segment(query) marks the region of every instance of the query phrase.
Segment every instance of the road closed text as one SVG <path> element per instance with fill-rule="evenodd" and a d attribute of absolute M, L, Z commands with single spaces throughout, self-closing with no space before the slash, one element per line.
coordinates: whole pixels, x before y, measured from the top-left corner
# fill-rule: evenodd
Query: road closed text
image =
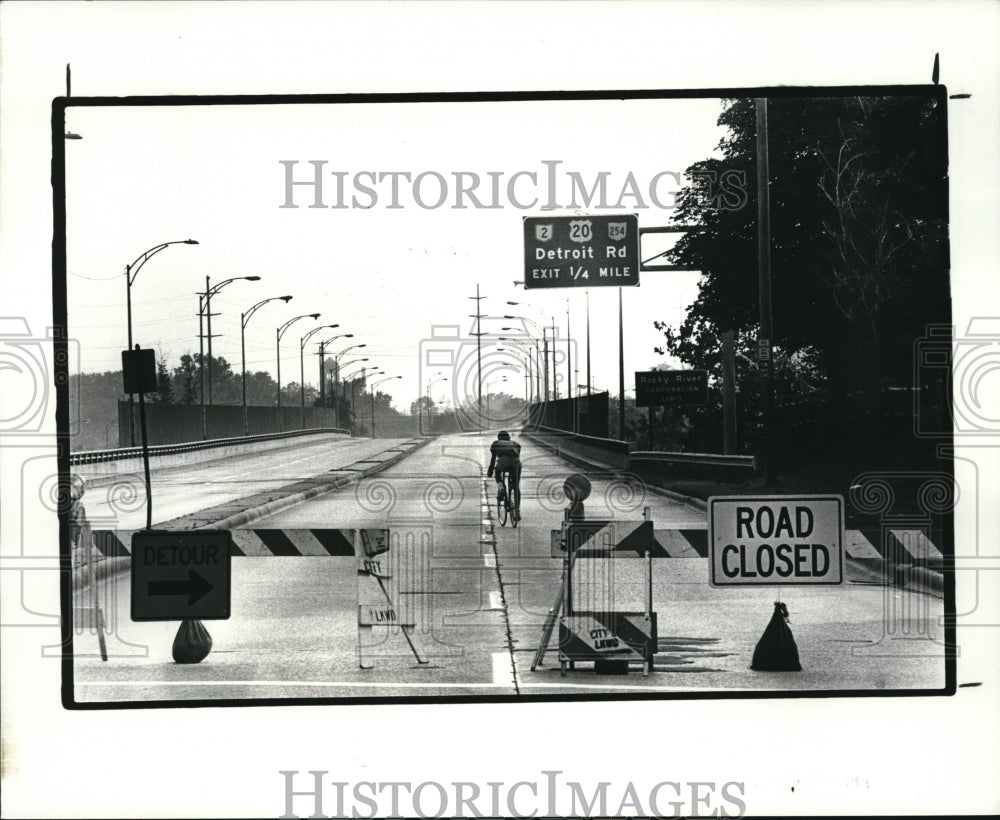
<path fill-rule="evenodd" d="M 711 580 L 714 585 L 745 584 L 842 584 L 843 503 L 840 497 L 812 497 L 792 498 L 773 497 L 759 498 L 714 498 L 709 501 L 711 560 Z"/>

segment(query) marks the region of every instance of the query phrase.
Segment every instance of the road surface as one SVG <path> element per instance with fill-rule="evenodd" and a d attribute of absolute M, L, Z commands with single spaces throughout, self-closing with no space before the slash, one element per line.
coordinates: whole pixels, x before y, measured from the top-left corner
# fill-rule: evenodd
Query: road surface
<path fill-rule="evenodd" d="M 653 600 L 658 619 L 658 648 L 652 673 L 646 677 L 635 667 L 626 675 L 597 675 L 590 664 L 579 664 L 562 677 L 554 647 L 532 672 L 547 613 L 559 591 L 562 561 L 551 556 L 550 533 L 563 518 L 562 483 L 574 468 L 523 438 L 522 523 L 517 529 L 498 526 L 494 483 L 484 476 L 491 436 L 453 435 L 440 438 L 380 474 L 290 508 L 247 527 L 272 530 L 389 528 L 395 540 L 389 554 L 400 622 L 415 624 L 410 639 L 425 662 L 421 664 L 400 627 L 375 627 L 364 638 L 370 669 L 359 668 L 359 600 L 370 600 L 376 579 L 358 574 L 356 557 L 306 555 L 234 557 L 232 618 L 205 622 L 215 642 L 211 654 L 199 665 L 175 665 L 170 654 L 177 623 L 132 623 L 129 619 L 129 583 L 124 573 L 109 588 L 110 660 L 101 662 L 92 633 L 77 636 L 75 693 L 79 701 L 117 701 L 317 698 L 532 697 L 729 692 L 814 692 L 938 690 L 944 686 L 942 600 L 936 596 L 885 586 L 854 573 L 839 587 L 711 588 L 704 557 L 653 560 Z M 705 527 L 705 513 L 614 477 L 590 475 L 594 488 L 586 504 L 587 517 L 639 520 L 648 506 L 656 528 Z M 590 595 L 599 609 L 613 589 L 618 608 L 642 609 L 642 560 L 622 557 L 611 562 L 576 562 L 577 606 Z M 799 672 L 761 672 L 749 670 L 752 653 L 779 599 L 787 604 L 803 670 Z"/>
<path fill-rule="evenodd" d="M 151 462 L 151 482 L 153 497 L 153 526 L 201 509 L 248 496 L 261 491 L 278 488 L 363 459 L 391 448 L 406 439 L 334 439 L 303 441 L 292 438 L 284 447 L 255 453 L 251 452 L 192 464 L 157 468 L 155 458 Z M 89 482 L 83 501 L 89 519 L 99 528 L 115 526 L 127 530 L 143 528 L 146 524 L 145 487 L 141 469 L 114 477 L 91 477 L 85 464 L 73 470 Z"/>

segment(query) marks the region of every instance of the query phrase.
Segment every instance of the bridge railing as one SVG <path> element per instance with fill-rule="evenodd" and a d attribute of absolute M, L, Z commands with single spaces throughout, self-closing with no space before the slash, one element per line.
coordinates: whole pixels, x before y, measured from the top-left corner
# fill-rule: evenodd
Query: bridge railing
<path fill-rule="evenodd" d="M 731 480 L 741 480 L 752 477 L 758 470 L 757 459 L 754 455 L 648 451 L 630 451 L 628 442 L 582 435 L 540 426 L 524 427 L 523 432 L 560 456 L 581 466 L 592 466 L 629 471 L 655 483 L 657 479 L 675 477 L 710 477 Z"/>
<path fill-rule="evenodd" d="M 629 448 L 627 442 L 577 434 L 538 425 L 527 428 L 522 431 L 569 461 L 579 463 L 585 466 L 589 464 L 614 469 L 629 469 Z"/>
<path fill-rule="evenodd" d="M 317 428 L 319 429 L 300 430 L 278 433 L 205 440 L 185 443 L 149 446 L 148 451 L 151 458 L 190 453 L 221 448 L 321 434 L 337 434 L 347 437 L 351 435 L 349 430 L 334 428 Z M 70 457 L 70 466 L 78 466 L 96 464 L 142 458 L 142 447 L 130 447 L 72 453 Z"/>
<path fill-rule="evenodd" d="M 729 455 L 710 453 L 637 451 L 630 454 L 630 471 L 651 484 L 669 486 L 669 481 L 681 478 L 699 478 L 717 480 L 728 482 L 741 482 L 752 478 L 757 474 L 758 466 L 756 457 L 752 455 Z"/>

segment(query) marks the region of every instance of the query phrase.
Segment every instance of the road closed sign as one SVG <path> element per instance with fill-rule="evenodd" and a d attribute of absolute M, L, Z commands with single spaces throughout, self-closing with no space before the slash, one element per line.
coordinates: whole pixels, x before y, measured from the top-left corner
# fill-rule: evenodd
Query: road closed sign
<path fill-rule="evenodd" d="M 713 586 L 834 585 L 843 584 L 843 499 L 839 496 L 806 495 L 802 496 L 761 496 L 713 497 L 708 500 L 709 518 L 710 581 Z"/>

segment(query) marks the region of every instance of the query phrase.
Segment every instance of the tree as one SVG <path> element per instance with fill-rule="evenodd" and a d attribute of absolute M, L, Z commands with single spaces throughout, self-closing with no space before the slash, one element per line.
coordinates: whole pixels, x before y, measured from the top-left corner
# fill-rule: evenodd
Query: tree
<path fill-rule="evenodd" d="M 172 404 L 174 401 L 174 396 L 171 377 L 166 365 L 166 357 L 161 353 L 158 359 L 156 372 L 157 378 L 157 389 L 156 393 L 151 394 L 150 399 L 151 403 Z"/>
<path fill-rule="evenodd" d="M 179 395 L 178 403 L 186 405 L 200 403 L 200 384 L 198 380 L 199 372 L 196 357 L 189 354 L 183 354 L 180 359 L 180 364 L 173 372 L 173 383 L 172 392 Z"/>
<path fill-rule="evenodd" d="M 420 396 L 417 400 L 411 403 L 410 410 L 411 416 L 426 416 L 429 412 L 433 412 L 434 407 L 434 403 L 428 396 Z"/>
<path fill-rule="evenodd" d="M 908 384 L 913 372 L 913 345 L 927 323 L 950 323 L 946 220 L 947 193 L 943 122 L 934 99 L 926 96 L 777 98 L 768 101 L 769 191 L 772 241 L 771 269 L 774 328 L 772 343 L 781 388 L 806 382 L 843 406 L 854 393 L 864 395 L 867 418 L 877 420 L 880 388 Z M 700 225 L 700 230 L 682 235 L 668 256 L 669 261 L 704 273 L 697 299 L 679 330 L 657 325 L 665 333 L 664 351 L 694 366 L 718 369 L 721 332 L 735 330 L 739 349 L 752 361 L 758 328 L 756 197 L 751 189 L 744 206 L 726 199 L 723 181 L 752 183 L 756 178 L 756 125 L 753 99 L 724 100 L 719 124 L 728 129 L 718 148 L 724 157 L 701 160 L 687 170 L 691 182 L 679 196 L 675 222 Z M 757 367 L 737 367 L 738 382 L 748 397 L 753 393 Z M 724 195 L 713 199 L 704 195 L 703 179 L 717 182 Z"/>

